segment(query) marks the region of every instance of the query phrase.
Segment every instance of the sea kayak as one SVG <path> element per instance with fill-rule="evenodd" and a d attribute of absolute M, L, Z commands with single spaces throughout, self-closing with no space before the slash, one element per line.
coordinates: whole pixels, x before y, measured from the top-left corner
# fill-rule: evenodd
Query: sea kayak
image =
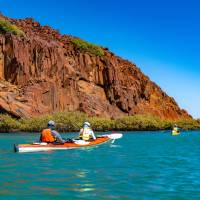
<path fill-rule="evenodd" d="M 119 139 L 123 136 L 122 135 L 121 133 L 112 133 L 114 134 L 109 134 L 97 137 L 96 140 L 91 141 L 77 140 L 75 139 L 70 141 L 63 144 L 44 143 L 40 143 L 24 144 L 15 144 L 14 147 L 14 151 L 17 152 L 34 152 L 43 151 L 58 150 L 62 150 L 73 149 L 89 147 L 99 145 L 105 143 L 109 141 L 113 142 L 114 140 Z"/>

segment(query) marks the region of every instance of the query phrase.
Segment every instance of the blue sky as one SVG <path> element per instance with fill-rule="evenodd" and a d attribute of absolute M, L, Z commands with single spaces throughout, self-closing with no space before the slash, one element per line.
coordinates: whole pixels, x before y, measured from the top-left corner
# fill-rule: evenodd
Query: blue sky
<path fill-rule="evenodd" d="M 0 11 L 8 17 L 17 18 L 33 17 L 43 25 L 49 25 L 58 30 L 62 33 L 77 36 L 91 42 L 107 47 L 116 54 L 137 64 L 140 69 L 163 89 L 169 96 L 173 96 L 181 108 L 186 109 L 194 118 L 200 118 L 200 77 L 200 3 L 196 0 L 190 0 L 186 1 L 182 0 L 136 0 L 75 0 L 71 1 L 63 0 L 6 0 L 0 0 Z"/>

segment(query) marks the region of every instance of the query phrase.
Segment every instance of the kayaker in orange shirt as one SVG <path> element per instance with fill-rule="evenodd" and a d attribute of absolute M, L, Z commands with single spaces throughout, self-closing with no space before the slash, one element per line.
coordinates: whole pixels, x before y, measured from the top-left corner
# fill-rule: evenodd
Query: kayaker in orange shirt
<path fill-rule="evenodd" d="M 54 121 L 50 120 L 47 125 L 49 127 L 47 128 L 42 130 L 40 138 L 40 142 L 53 143 L 57 142 L 62 144 L 66 142 L 65 141 L 64 138 L 63 140 L 60 134 L 55 130 L 56 125 Z"/>

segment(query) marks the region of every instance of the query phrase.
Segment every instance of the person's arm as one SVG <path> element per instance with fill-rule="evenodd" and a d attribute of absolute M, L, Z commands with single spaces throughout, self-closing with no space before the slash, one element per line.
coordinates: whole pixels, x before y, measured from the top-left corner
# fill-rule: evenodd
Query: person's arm
<path fill-rule="evenodd" d="M 92 129 L 90 132 L 90 133 L 93 139 L 96 140 L 95 134 L 94 133 Z"/>
<path fill-rule="evenodd" d="M 39 142 L 42 142 L 42 134 L 40 134 L 40 137 Z"/>
<path fill-rule="evenodd" d="M 81 128 L 79 132 L 79 135 L 83 133 L 83 128 Z"/>
<path fill-rule="evenodd" d="M 79 132 L 79 138 L 82 137 L 83 133 L 83 128 L 81 128 Z"/>
<path fill-rule="evenodd" d="M 57 131 L 53 130 L 51 131 L 53 136 L 55 137 L 57 141 L 61 143 L 65 143 L 65 139 L 64 141 L 61 136 Z"/>

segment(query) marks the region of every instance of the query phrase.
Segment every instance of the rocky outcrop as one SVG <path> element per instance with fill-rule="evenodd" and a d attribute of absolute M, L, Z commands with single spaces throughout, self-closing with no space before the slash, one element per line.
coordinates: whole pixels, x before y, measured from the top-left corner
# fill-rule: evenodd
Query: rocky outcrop
<path fill-rule="evenodd" d="M 115 55 L 107 49 L 103 48 L 104 56 L 97 56 L 87 52 L 83 52 L 75 48 L 72 42 L 73 36 L 63 35 L 47 26 L 42 26 L 32 19 L 18 20 L 9 19 L 2 16 L 0 17 L 8 20 L 24 31 L 25 36 L 21 37 L 8 33 L 0 34 L 0 111 L 9 113 L 17 117 L 29 117 L 49 113 L 61 111 L 74 111 L 79 110 L 85 112 L 91 116 L 99 116 L 116 118 L 121 116 L 139 114 L 152 114 L 167 119 L 191 118 L 187 112 L 179 108 L 176 102 L 164 92 L 146 76 L 144 75 L 136 65 Z"/>

